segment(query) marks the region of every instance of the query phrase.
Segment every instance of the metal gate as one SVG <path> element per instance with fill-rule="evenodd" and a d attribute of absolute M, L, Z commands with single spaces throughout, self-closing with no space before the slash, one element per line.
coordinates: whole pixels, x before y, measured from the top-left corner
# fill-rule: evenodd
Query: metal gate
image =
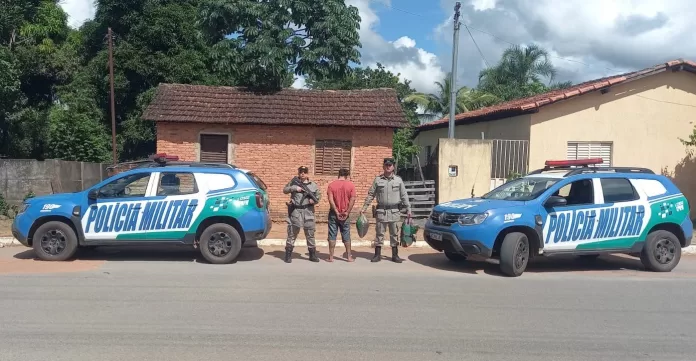
<path fill-rule="evenodd" d="M 492 139 L 491 150 L 491 181 L 490 188 L 491 190 L 503 184 L 507 181 L 518 177 L 528 173 L 529 155 L 529 140 L 514 140 Z"/>

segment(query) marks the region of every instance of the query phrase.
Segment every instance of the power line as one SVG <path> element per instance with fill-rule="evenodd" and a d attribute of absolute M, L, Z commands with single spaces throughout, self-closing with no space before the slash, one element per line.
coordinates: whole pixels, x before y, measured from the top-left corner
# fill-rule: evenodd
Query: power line
<path fill-rule="evenodd" d="M 476 43 L 474 39 L 469 30 L 469 29 L 474 30 L 479 32 L 490 36 L 495 39 L 513 46 L 521 46 L 521 45 L 506 40 L 496 35 L 484 30 L 473 27 L 467 24 L 463 23 L 469 33 L 469 34 L 474 42 L 477 49 L 488 66 L 490 66 L 483 55 L 482 51 Z M 566 61 L 580 64 L 584 65 L 588 67 L 598 67 L 617 72 L 621 72 L 620 70 L 603 66 L 599 66 L 593 65 L 577 60 L 561 57 L 559 56 L 549 55 L 549 57 Z M 385 4 L 383 5 L 393 10 L 399 11 L 407 14 L 419 17 L 426 17 L 421 14 L 419 14 Z"/>
<path fill-rule="evenodd" d="M 481 50 L 473 36 L 470 31 L 469 27 L 465 24 L 464 25 L 471 39 L 479 53 L 481 57 L 485 63 L 488 69 L 489 67 L 490 69 L 490 64 L 489 64 Z"/>

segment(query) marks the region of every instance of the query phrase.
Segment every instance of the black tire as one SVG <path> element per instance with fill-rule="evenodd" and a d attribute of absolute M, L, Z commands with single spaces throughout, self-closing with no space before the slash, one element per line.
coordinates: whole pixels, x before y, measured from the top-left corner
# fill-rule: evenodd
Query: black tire
<path fill-rule="evenodd" d="M 76 234 L 68 224 L 58 221 L 50 221 L 40 226 L 34 233 L 32 239 L 34 252 L 38 258 L 45 261 L 66 261 L 74 256 L 78 248 L 78 242 Z"/>
<path fill-rule="evenodd" d="M 508 233 L 503 240 L 500 251 L 500 268 L 503 274 L 513 277 L 519 277 L 525 270 L 529 261 L 530 253 L 529 241 L 527 237 L 524 233 L 516 232 Z"/>
<path fill-rule="evenodd" d="M 242 247 L 242 239 L 239 233 L 235 228 L 228 224 L 222 223 L 217 223 L 209 226 L 202 232 L 199 243 L 200 251 L 203 257 L 209 262 L 213 264 L 227 264 L 232 262 L 236 259 L 240 252 Z"/>
<path fill-rule="evenodd" d="M 657 230 L 649 234 L 642 250 L 640 258 L 644 266 L 649 270 L 655 272 L 671 272 L 677 265 L 681 258 L 681 245 L 675 234 L 665 230 Z"/>
<path fill-rule="evenodd" d="M 468 256 L 460 254 L 446 251 L 444 253 L 447 258 L 451 261 L 456 262 L 462 262 L 467 260 L 467 257 Z"/>

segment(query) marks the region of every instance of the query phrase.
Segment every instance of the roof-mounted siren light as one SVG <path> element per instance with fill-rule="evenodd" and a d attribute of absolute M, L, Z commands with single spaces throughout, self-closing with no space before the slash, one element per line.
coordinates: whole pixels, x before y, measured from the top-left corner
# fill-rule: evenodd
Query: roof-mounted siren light
<path fill-rule="evenodd" d="M 165 153 L 159 153 L 152 155 L 150 158 L 154 161 L 159 164 L 165 164 L 170 161 L 178 161 L 179 157 L 178 156 L 168 155 Z"/>
<path fill-rule="evenodd" d="M 592 165 L 603 164 L 603 158 L 587 158 L 589 159 L 565 160 L 547 160 L 544 165 L 548 168 L 569 168 L 574 166 L 576 167 L 580 166 L 585 167 Z"/>

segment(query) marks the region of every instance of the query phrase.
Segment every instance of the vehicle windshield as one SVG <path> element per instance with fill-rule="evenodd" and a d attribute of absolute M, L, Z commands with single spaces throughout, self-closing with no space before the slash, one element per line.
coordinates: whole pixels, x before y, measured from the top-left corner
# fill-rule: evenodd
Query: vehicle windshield
<path fill-rule="evenodd" d="M 555 178 L 529 177 L 519 178 L 506 183 L 498 187 L 481 197 L 484 199 L 491 199 L 515 201 L 526 201 L 535 199 L 545 191 L 559 181 L 561 179 Z"/>

